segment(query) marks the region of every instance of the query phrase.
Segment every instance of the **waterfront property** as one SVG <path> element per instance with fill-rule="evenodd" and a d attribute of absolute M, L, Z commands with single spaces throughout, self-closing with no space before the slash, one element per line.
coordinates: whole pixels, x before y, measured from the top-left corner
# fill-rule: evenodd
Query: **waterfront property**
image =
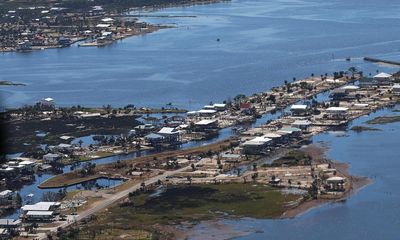
<path fill-rule="evenodd" d="M 347 116 L 348 110 L 350 110 L 346 107 L 330 107 L 326 109 L 326 115 L 327 119 L 334 120 L 345 120 Z"/>
<path fill-rule="evenodd" d="M 377 82 L 378 85 L 390 85 L 393 81 L 393 77 L 392 75 L 387 73 L 382 72 L 378 74 L 373 77 L 373 80 Z"/>
<path fill-rule="evenodd" d="M 246 154 L 259 154 L 266 153 L 267 149 L 266 149 L 271 143 L 272 141 L 273 140 L 264 136 L 260 136 L 247 141 L 242 144 L 243 148 L 243 153 Z"/>
<path fill-rule="evenodd" d="M 300 104 L 296 104 L 291 106 L 290 110 L 292 114 L 292 116 L 306 116 L 310 114 L 310 107 L 308 105 Z"/>

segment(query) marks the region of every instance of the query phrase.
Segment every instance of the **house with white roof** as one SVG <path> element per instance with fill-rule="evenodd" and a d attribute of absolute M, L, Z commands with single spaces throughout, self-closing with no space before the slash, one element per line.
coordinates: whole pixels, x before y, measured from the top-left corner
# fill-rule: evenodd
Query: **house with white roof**
<path fill-rule="evenodd" d="M 222 103 L 223 104 L 219 103 L 215 103 L 217 104 L 213 104 L 215 110 L 219 111 L 223 111 L 226 110 L 226 104 Z"/>
<path fill-rule="evenodd" d="M 335 120 L 342 120 L 347 118 L 348 110 L 348 108 L 346 107 L 330 107 L 326 109 L 326 115 L 328 119 Z"/>
<path fill-rule="evenodd" d="M 48 97 L 43 99 L 38 102 L 39 107 L 44 110 L 51 110 L 55 108 L 55 103 L 53 98 Z"/>
<path fill-rule="evenodd" d="M 15 192 L 11 190 L 5 190 L 0 192 L 0 205 L 9 204 L 10 202 L 13 198 L 15 196 Z"/>
<path fill-rule="evenodd" d="M 382 72 L 378 74 L 373 77 L 373 80 L 377 82 L 379 86 L 380 85 L 386 85 L 390 84 L 393 80 L 393 76 L 392 75 L 387 73 Z"/>
<path fill-rule="evenodd" d="M 168 127 L 164 127 L 156 133 L 164 137 L 164 139 L 170 143 L 175 143 L 180 142 L 181 132 L 175 128 Z"/>
<path fill-rule="evenodd" d="M 201 116 L 204 116 L 209 117 L 214 116 L 217 112 L 216 110 L 208 109 L 202 109 L 198 111 L 197 110 L 197 114 Z"/>
<path fill-rule="evenodd" d="M 398 95 L 400 95 L 400 84 L 394 84 L 392 88 L 392 90 L 393 94 Z"/>
<path fill-rule="evenodd" d="M 290 110 L 292 114 L 292 116 L 306 116 L 310 114 L 310 107 L 307 105 L 299 104 L 295 104 L 290 107 Z"/>
<path fill-rule="evenodd" d="M 312 122 L 308 120 L 295 120 L 291 125 L 292 127 L 297 128 L 298 128 L 304 131 L 308 129 L 311 126 Z"/>
<path fill-rule="evenodd" d="M 216 119 L 206 119 L 199 121 L 194 124 L 195 130 L 199 132 L 203 132 L 214 131 L 218 129 L 218 120 Z"/>
<path fill-rule="evenodd" d="M 266 148 L 272 143 L 272 139 L 268 138 L 264 136 L 261 136 L 247 141 L 242 144 L 244 154 L 260 154 L 266 151 Z"/>

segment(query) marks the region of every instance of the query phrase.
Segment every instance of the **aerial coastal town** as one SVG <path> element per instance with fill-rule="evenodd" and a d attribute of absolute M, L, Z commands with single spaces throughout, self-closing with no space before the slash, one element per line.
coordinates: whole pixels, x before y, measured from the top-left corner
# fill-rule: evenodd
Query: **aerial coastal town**
<path fill-rule="evenodd" d="M 130 16 L 129 11 L 145 8 L 157 8 L 176 5 L 177 4 L 205 4 L 213 1 L 197 1 L 177 0 L 166 3 L 162 1 L 143 2 L 139 1 L 133 3 L 128 1 L 124 4 L 118 1 L 92 1 L 88 2 L 82 1 L 38 1 L 33 5 L 28 1 L 4 1 L 0 3 L 0 52 L 20 51 L 25 52 L 35 50 L 42 50 L 50 48 L 61 48 L 68 47 L 72 44 L 79 42 L 77 46 L 86 47 L 95 46 L 99 47 L 107 45 L 130 36 L 139 35 L 153 32 L 160 29 L 173 27 L 174 26 L 148 24 L 139 20 L 140 15 L 136 14 Z"/>
<path fill-rule="evenodd" d="M 400 67 L 397 29 L 400 7 L 389 0 L 375 1 L 271 0 L 14 0 L 2 0 L 0 7 L 0 239 L 26 240 L 104 239 L 155 240 L 290 239 L 329 240 L 361 238 L 366 240 L 398 238 L 398 224 L 400 192 L 398 186 L 400 115 Z"/>
<path fill-rule="evenodd" d="M 234 215 L 268 218 L 290 217 L 315 204 L 331 201 L 341 201 L 368 182 L 366 178 L 349 175 L 345 164 L 326 158 L 323 147 L 310 141 L 315 135 L 345 126 L 352 120 L 386 107 L 394 106 L 400 99 L 400 75 L 377 72 L 375 76 L 367 77 L 355 68 L 351 68 L 346 71 L 336 72 L 332 75 L 311 76 L 303 80 L 286 81 L 284 85 L 249 96 L 241 94 L 220 103 L 210 102 L 201 109 L 191 111 L 175 108 L 171 102 L 158 109 L 129 105 L 122 108 L 107 106 L 92 108 L 77 106 L 66 108 L 58 107 L 55 99 L 50 97 L 39 100 L 36 104 L 16 109 L 9 109 L 2 114 L 2 126 L 8 133 L 5 143 L 10 152 L 19 154 L 2 159 L 0 203 L 2 216 L 19 216 L 0 219 L 1 236 L 34 239 L 100 239 L 118 236 L 125 230 L 135 239 L 145 239 L 153 237 L 160 239 L 174 238 L 176 231 L 170 229 L 174 224 L 218 217 L 224 211 Z M 37 190 L 21 195 L 20 189 L 33 183 Z M 353 131 L 370 131 L 372 127 L 358 126 Z M 209 205 L 208 201 L 219 202 L 208 211 L 203 210 Z M 192 204 L 192 211 L 186 212 L 185 204 Z M 399 121 L 382 117 L 376 121 Z M 41 175 L 50 175 L 47 179 L 36 181 Z M 262 203 L 264 211 L 253 210 Z M 265 206 L 264 202 L 272 199 L 275 203 Z M 43 198 L 37 199 L 34 195 L 43 193 Z M 230 198 L 230 203 L 220 198 Z M 106 229 L 112 225 L 113 232 Z M 221 197 L 217 192 L 226 192 Z M 197 197 L 203 201 L 196 202 Z M 255 197 L 249 199 L 248 194 Z"/>

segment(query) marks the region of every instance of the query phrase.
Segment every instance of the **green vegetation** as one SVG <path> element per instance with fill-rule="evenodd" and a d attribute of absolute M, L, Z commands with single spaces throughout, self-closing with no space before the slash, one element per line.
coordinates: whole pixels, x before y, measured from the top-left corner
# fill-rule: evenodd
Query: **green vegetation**
<path fill-rule="evenodd" d="M 295 151 L 291 151 L 284 156 L 279 159 L 276 160 L 272 163 L 268 165 L 268 164 L 263 165 L 263 167 L 278 167 L 284 165 L 290 166 L 309 165 L 311 164 L 311 157 L 306 153 L 302 151 L 294 150 Z"/>
<path fill-rule="evenodd" d="M 400 116 L 384 116 L 382 117 L 377 117 L 371 120 L 367 121 L 368 124 L 384 124 L 398 122 L 400 121 Z"/>
<path fill-rule="evenodd" d="M 155 191 L 151 191 L 137 195 L 132 193 L 127 201 L 111 208 L 107 211 L 98 215 L 85 226 L 78 231 L 78 235 L 96 232 L 99 235 L 104 236 L 104 229 L 113 229 L 117 233 L 124 229 L 142 229 L 154 232 L 154 229 L 149 229 L 149 227 L 159 224 L 164 225 L 178 224 L 187 221 L 196 221 L 212 219 L 216 217 L 224 217 L 227 213 L 231 216 L 262 218 L 272 218 L 281 216 L 283 212 L 290 208 L 289 205 L 295 201 L 301 200 L 303 196 L 291 194 L 285 194 L 275 188 L 263 185 L 241 184 L 226 184 L 222 185 L 198 185 L 172 186 L 158 196 L 151 196 Z"/>
<path fill-rule="evenodd" d="M 258 218 L 271 218 L 280 216 L 287 208 L 284 206 L 291 201 L 298 200 L 300 195 L 285 195 L 274 188 L 262 185 L 240 184 L 224 184 L 220 185 L 202 185 L 176 186 L 170 187 L 158 197 L 149 197 L 152 192 L 129 197 L 132 204 L 125 207 L 113 207 L 107 214 L 107 216 L 118 216 L 118 220 L 122 223 L 126 221 L 140 222 L 149 225 L 158 223 L 163 224 L 179 223 L 183 221 L 194 221 L 212 218 L 216 216 L 222 216 L 223 213 L 235 216 L 242 216 Z"/>
<path fill-rule="evenodd" d="M 362 126 L 353 126 L 351 129 L 351 130 L 356 132 L 369 131 L 380 131 L 380 129 L 370 127 Z"/>

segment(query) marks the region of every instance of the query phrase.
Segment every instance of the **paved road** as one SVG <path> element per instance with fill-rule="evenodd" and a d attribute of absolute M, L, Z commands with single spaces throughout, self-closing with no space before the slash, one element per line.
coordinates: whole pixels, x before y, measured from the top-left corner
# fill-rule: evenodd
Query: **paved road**
<path fill-rule="evenodd" d="M 128 196 L 129 193 L 135 191 L 141 187 L 139 183 L 132 186 L 125 190 L 118 192 L 114 194 L 109 198 L 104 200 L 97 203 L 92 207 L 82 212 L 75 217 L 75 221 L 79 221 L 88 217 L 106 208 L 116 202 Z M 187 170 L 191 169 L 191 166 L 187 166 L 173 171 L 167 171 L 160 175 L 155 176 L 145 181 L 144 182 L 146 186 L 155 183 L 159 181 L 164 181 L 168 177 Z M 55 227 L 51 228 L 44 228 L 41 230 L 47 230 L 55 232 L 59 227 L 64 228 L 74 223 L 74 221 L 67 221 Z M 206 159 L 202 159 L 197 164 L 201 163 Z"/>

